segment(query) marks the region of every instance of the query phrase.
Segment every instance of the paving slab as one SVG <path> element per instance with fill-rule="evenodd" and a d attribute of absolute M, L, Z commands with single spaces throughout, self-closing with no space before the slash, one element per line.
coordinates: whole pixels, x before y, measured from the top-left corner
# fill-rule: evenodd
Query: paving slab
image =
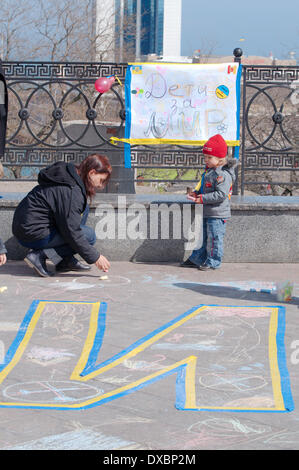
<path fill-rule="evenodd" d="M 61 273 L 49 278 L 40 278 L 22 261 L 8 261 L 0 270 L 0 287 L 7 287 L 0 294 L 0 353 L 2 357 L 0 371 L 0 450 L 116 450 L 121 451 L 150 450 L 195 451 L 208 450 L 299 449 L 298 413 L 299 357 L 299 266 L 295 264 L 224 264 L 220 270 L 205 272 L 172 264 L 113 262 L 107 280 L 99 280 L 102 273 L 94 267 L 87 273 Z M 291 301 L 283 302 L 276 300 L 276 282 L 288 280 L 294 285 Z"/>

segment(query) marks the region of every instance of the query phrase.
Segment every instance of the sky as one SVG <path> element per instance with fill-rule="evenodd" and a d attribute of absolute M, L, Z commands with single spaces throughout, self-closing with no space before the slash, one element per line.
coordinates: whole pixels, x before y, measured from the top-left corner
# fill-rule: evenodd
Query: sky
<path fill-rule="evenodd" d="M 233 50 L 237 47 L 241 47 L 244 56 L 255 55 L 267 57 L 272 53 L 274 58 L 283 59 L 288 58 L 289 51 L 296 51 L 297 64 L 299 59 L 299 0 L 192 0 L 182 0 L 182 47 L 181 54 L 187 56 L 192 55 L 194 50 L 201 49 L 202 53 L 209 53 L 213 55 L 231 55 Z"/>

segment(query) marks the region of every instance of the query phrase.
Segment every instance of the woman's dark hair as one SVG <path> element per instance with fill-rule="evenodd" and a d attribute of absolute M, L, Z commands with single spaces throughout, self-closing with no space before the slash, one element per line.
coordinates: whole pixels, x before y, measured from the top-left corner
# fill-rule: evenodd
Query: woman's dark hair
<path fill-rule="evenodd" d="M 106 156 L 97 154 L 93 154 L 86 157 L 80 164 L 81 165 L 76 166 L 78 173 L 82 180 L 85 186 L 87 195 L 90 199 L 96 194 L 96 190 L 91 181 L 89 177 L 89 171 L 94 170 L 98 173 L 108 174 L 105 183 L 106 186 L 111 176 L 112 168 L 108 158 Z"/>

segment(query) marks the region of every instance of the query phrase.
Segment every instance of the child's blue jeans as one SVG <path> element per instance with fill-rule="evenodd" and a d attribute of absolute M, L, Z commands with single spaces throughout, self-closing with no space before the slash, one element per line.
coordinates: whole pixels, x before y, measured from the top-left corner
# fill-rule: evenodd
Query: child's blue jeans
<path fill-rule="evenodd" d="M 215 269 L 219 268 L 221 264 L 223 253 L 223 248 L 224 238 L 226 227 L 226 220 L 218 218 L 203 218 L 203 243 L 201 248 L 197 250 L 194 250 L 189 258 L 190 261 L 199 266 L 205 263 L 206 265 L 210 266 Z"/>

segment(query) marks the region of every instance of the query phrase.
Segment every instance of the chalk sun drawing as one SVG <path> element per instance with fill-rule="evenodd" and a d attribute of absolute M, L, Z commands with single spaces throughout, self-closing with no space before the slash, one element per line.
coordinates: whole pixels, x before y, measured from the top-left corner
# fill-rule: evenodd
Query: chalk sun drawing
<path fill-rule="evenodd" d="M 96 396 L 103 391 L 87 384 L 78 383 L 74 382 L 74 383 L 59 381 L 37 381 L 35 382 L 30 382 L 14 384 L 6 388 L 3 393 L 7 398 L 16 399 L 20 401 L 27 401 L 29 397 L 34 397 L 35 402 L 39 402 L 44 403 L 45 395 L 49 403 L 58 403 L 73 402 L 78 400 L 78 395 L 85 399 Z"/>

